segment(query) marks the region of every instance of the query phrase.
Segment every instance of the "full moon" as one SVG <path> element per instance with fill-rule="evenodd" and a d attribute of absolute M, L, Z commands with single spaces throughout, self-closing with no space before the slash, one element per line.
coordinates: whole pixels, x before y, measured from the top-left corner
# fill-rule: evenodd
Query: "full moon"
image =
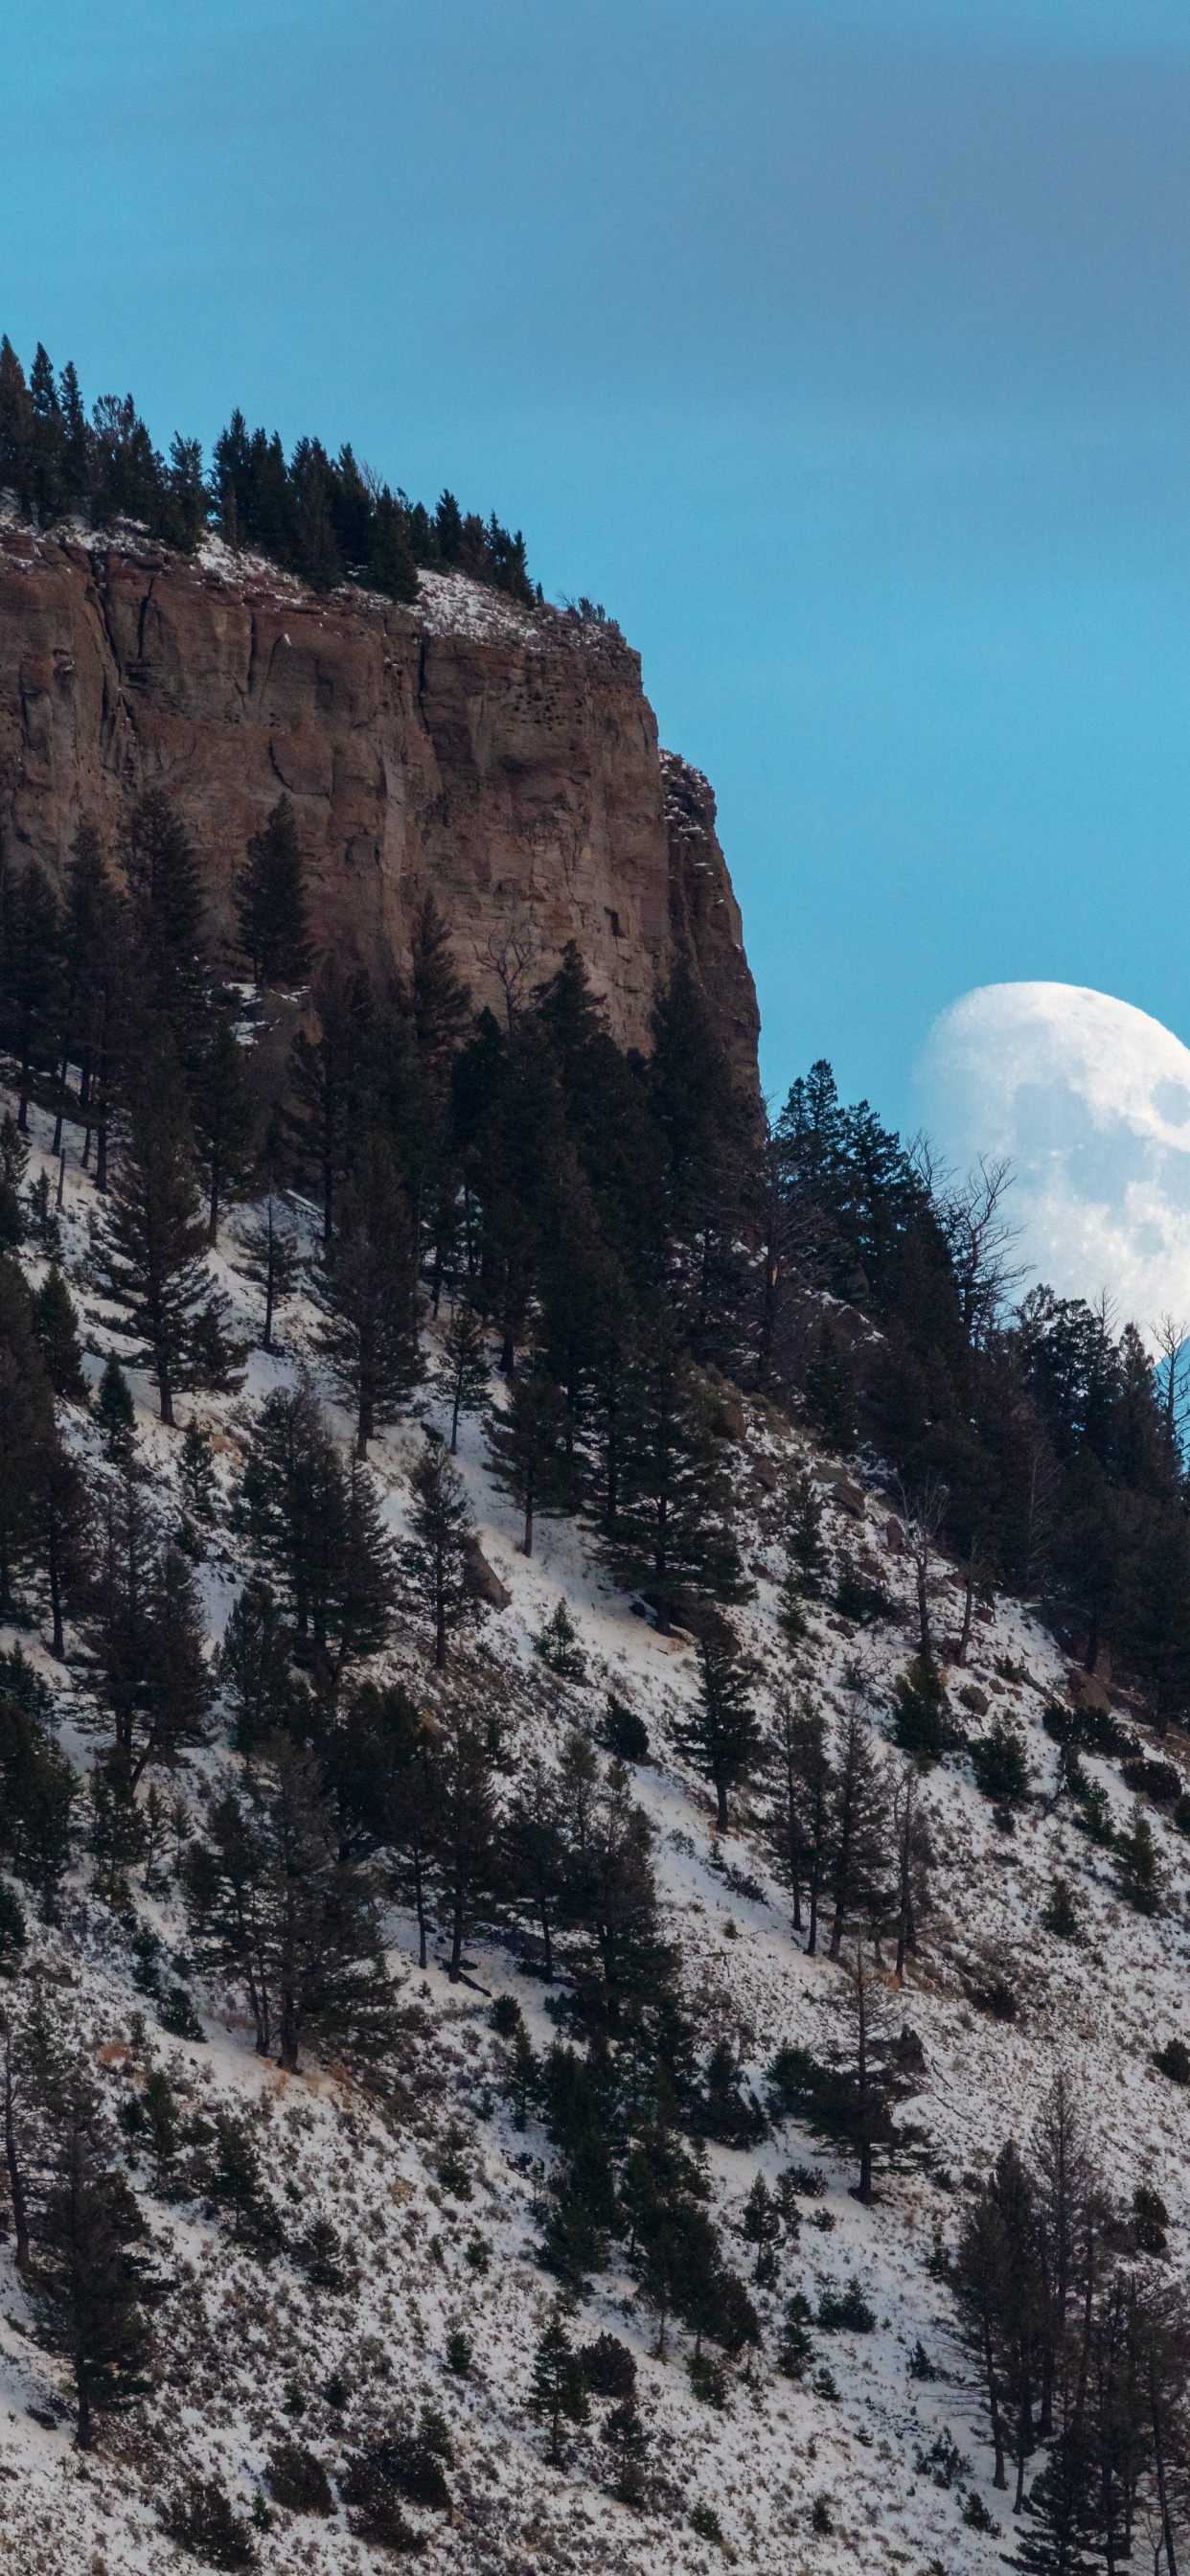
<path fill-rule="evenodd" d="M 1190 1318 L 1190 1051 L 1163 1025 L 1128 1003 L 1093 990 L 1057 982 L 989 985 L 966 994 L 935 1020 L 915 1076 L 923 1125 L 937 1153 L 959 1179 L 979 1157 L 1007 1157 L 1016 1177 L 1005 1210 L 1019 1232 L 1015 1257 L 1025 1272 L 1020 1293 L 1040 1279 L 1062 1294 L 1095 1300 L 1106 1290 L 1117 1326 L 1132 1319 L 1152 1346 L 1157 1318 L 1168 1312 L 1185 1328 Z"/>

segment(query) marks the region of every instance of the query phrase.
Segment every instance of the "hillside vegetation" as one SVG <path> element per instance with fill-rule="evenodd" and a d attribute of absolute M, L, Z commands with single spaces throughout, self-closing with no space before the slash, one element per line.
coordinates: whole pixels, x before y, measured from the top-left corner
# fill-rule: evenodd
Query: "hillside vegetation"
<path fill-rule="evenodd" d="M 13 2569 L 377 2568 L 402 2554 L 448 2569 L 955 2569 L 1177 2566 L 1186 2515 L 1186 2210 L 1187 1579 L 1176 1354 L 1155 1380 L 1136 1332 L 1013 1281 L 1001 1174 L 945 1186 L 817 1065 L 772 1125 L 724 1069 L 694 980 L 675 976 L 647 1063 L 610 1043 L 576 951 L 542 988 L 529 954 L 504 957 L 504 1019 L 473 1015 L 432 901 L 388 987 L 310 954 L 295 817 L 284 799 L 241 860 L 242 981 L 216 972 L 187 836 L 157 793 L 131 807 L 118 850 L 81 826 L 62 910 L 36 869 L 4 874 L 0 998 L 9 1087 L 0 1141 L 0 1951 L 6 2178 L 1 2525 Z"/>

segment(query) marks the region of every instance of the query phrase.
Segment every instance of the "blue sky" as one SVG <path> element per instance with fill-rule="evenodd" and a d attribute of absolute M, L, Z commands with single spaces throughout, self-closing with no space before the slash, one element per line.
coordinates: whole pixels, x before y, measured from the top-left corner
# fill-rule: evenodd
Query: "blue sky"
<path fill-rule="evenodd" d="M 715 0 L 433 0 L 61 0 L 53 12 L 15 0 L 6 13 L 0 209 L 0 322 L 27 358 L 40 335 L 58 363 L 73 354 L 89 393 L 132 388 L 162 442 L 178 426 L 210 440 L 235 400 L 289 437 L 313 428 L 431 501 L 443 483 L 524 529 L 546 592 L 600 597 L 639 647 L 664 738 L 712 776 L 762 1002 L 764 1080 L 776 1094 L 818 1053 L 896 1120 L 912 1120 L 911 1070 L 933 1015 L 973 984 L 1024 977 L 1088 982 L 1138 1005 L 1190 1040 L 1190 472 L 1190 14 L 1183 0 Z"/>

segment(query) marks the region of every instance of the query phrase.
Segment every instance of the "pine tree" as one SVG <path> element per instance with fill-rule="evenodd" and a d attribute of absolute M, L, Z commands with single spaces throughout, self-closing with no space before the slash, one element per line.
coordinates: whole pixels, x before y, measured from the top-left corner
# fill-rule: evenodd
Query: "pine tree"
<path fill-rule="evenodd" d="M 263 830 L 249 839 L 247 865 L 236 888 L 242 947 L 252 963 L 254 981 L 258 989 L 300 987 L 308 978 L 312 954 L 304 890 L 304 872 L 293 806 L 284 794 L 270 811 Z"/>
<path fill-rule="evenodd" d="M 28 2276 L 30 2294 L 46 2344 L 69 2359 L 75 2384 L 77 2446 L 85 2452 L 92 2444 L 95 2412 L 116 2412 L 152 2385 L 152 2340 L 143 2307 L 142 2268 L 136 2249 L 148 2233 L 126 2178 L 118 2171 L 103 2168 L 81 2105 L 69 2104 L 53 2158 L 48 2191 L 40 2216 L 36 2256 Z"/>
<path fill-rule="evenodd" d="M 98 1695 L 111 1714 L 115 1751 L 126 1766 L 133 1790 L 150 1764 L 173 1767 L 182 1753 L 206 1743 L 210 1693 L 193 1573 L 176 1544 L 157 1540 L 139 1480 L 128 1472 L 106 1492 L 90 1582 L 86 1634 Z"/>
<path fill-rule="evenodd" d="M 531 2413 L 549 2428 L 547 2459 L 552 2466 L 560 2466 L 563 2458 L 562 2427 L 565 2421 L 580 2427 L 589 2420 L 589 2404 L 580 2364 L 566 2331 L 562 2309 L 554 2308 L 535 2353 L 528 2404 Z"/>
<path fill-rule="evenodd" d="M 716 1797 L 718 1831 L 729 1829 L 729 1794 L 746 1781 L 757 1762 L 761 1739 L 760 1725 L 751 1696 L 756 1666 L 742 1654 L 732 1625 L 717 1613 L 702 1614 L 698 1642 L 699 1670 L 699 1701 L 680 1721 L 676 1737 L 700 1773 L 712 1783 Z"/>
<path fill-rule="evenodd" d="M 442 1360 L 436 1377 L 451 1410 L 450 1455 L 457 1455 L 460 1414 L 483 1411 L 489 1399 L 489 1373 L 482 1317 L 467 1295 L 456 1300 L 442 1340 Z"/>
<path fill-rule="evenodd" d="M 202 1045 L 208 994 L 202 883 L 189 834 L 162 790 L 149 789 L 136 801 L 129 812 L 125 838 L 125 870 L 132 900 L 137 984 L 131 998 L 138 1017 L 156 1016 L 169 1030 L 179 1063 L 190 1073 Z"/>
<path fill-rule="evenodd" d="M 134 1361 L 150 1367 L 158 1384 L 161 1422 L 174 1427 L 173 1394 L 187 1383 L 194 1328 L 207 1283 L 203 1263 L 206 1235 L 197 1200 L 192 1136 L 179 1077 L 167 1054 L 145 1069 L 130 1102 L 128 1138 L 113 1179 L 102 1256 L 109 1294 L 131 1317 L 122 1329 L 135 1342 Z"/>
<path fill-rule="evenodd" d="M 884 1775 L 869 1733 L 854 1706 L 848 1717 L 833 1775 L 829 1828 L 828 1888 L 833 1904 L 829 1957 L 838 1959 L 845 1928 L 878 1910 L 887 1860 L 887 1802 Z"/>
<path fill-rule="evenodd" d="M 934 1858 L 927 1817 L 922 1805 L 917 1764 L 908 1762 L 893 1787 L 892 1818 L 897 1877 L 895 1923 L 897 1945 L 895 1967 L 896 1978 L 902 1977 L 906 1955 L 917 1956 L 917 1926 L 929 1903 L 929 1876 Z"/>
<path fill-rule="evenodd" d="M 108 1355 L 101 1378 L 95 1406 L 96 1421 L 104 1436 L 106 1454 L 113 1462 L 122 1463 L 130 1452 L 135 1422 L 135 1409 L 132 1395 L 114 1352 Z"/>
<path fill-rule="evenodd" d="M 237 1238 L 247 1258 L 234 1265 L 239 1273 L 264 1293 L 264 1312 L 261 1347 L 271 1354 L 276 1347 L 272 1333 L 277 1312 L 292 1296 L 302 1264 L 295 1231 L 282 1200 L 270 1186 L 260 1215 L 241 1225 Z"/>
<path fill-rule="evenodd" d="M 280 1736 L 254 1758 L 241 1790 L 231 1787 L 210 1811 L 206 1838 L 192 1845 L 184 1870 L 187 1895 L 204 1959 L 244 1985 L 256 2023 L 258 2048 L 265 2054 L 275 2043 L 282 2068 L 295 2072 L 303 2043 L 319 2035 L 370 2049 L 387 2028 L 390 2001 L 368 1877 L 351 1861 L 341 1859 L 333 1802 L 323 1794 L 313 1754 Z"/>
<path fill-rule="evenodd" d="M 254 1110 L 246 1074 L 245 1051 L 236 1037 L 231 1013 L 221 1008 L 208 1021 L 190 1085 L 193 1125 L 199 1163 L 205 1178 L 208 1204 L 207 1239 L 212 1245 L 217 1241 L 220 1210 L 241 1192 L 251 1165 L 254 1122 Z"/>
<path fill-rule="evenodd" d="M 267 1398 L 256 1420 L 241 1487 L 241 1505 L 258 1563 L 271 1572 L 293 1620 L 295 1656 L 312 1667 L 318 1687 L 333 1701 L 348 1663 L 380 1649 L 391 1628 L 394 1587 L 392 1552 L 366 1468 L 354 1459 L 347 1474 L 316 1399 L 307 1386 L 293 1392 L 277 1389 Z"/>
<path fill-rule="evenodd" d="M 357 1122 L 366 1069 L 373 1003 L 367 977 L 360 969 L 348 976 L 332 957 L 320 968 L 311 997 L 319 1031 L 316 1038 L 299 1029 L 291 1054 L 291 1078 L 296 1107 L 288 1116 L 301 1161 L 315 1182 L 322 1208 L 324 1245 L 330 1245 L 334 1229 L 336 1192 L 348 1169 L 350 1141 Z"/>
<path fill-rule="evenodd" d="M 440 1435 L 430 1430 L 411 1475 L 412 1499 L 410 1514 L 412 1542 L 403 1553 L 431 1612 L 434 1628 L 436 1670 L 446 1669 L 448 1632 L 465 1618 L 473 1606 L 467 1579 L 467 1557 L 474 1540 L 474 1524 L 462 1481 Z"/>
<path fill-rule="evenodd" d="M 58 1893 L 71 1857 L 72 1817 L 80 1786 L 78 1775 L 52 1738 L 45 1718 L 34 1705 L 23 1706 L 8 1690 L 0 1695 L 0 1850 L 18 1877 L 38 1893 L 43 1921 L 56 1920 Z"/>
<path fill-rule="evenodd" d="M 648 2438 L 634 2399 L 629 2397 L 610 2410 L 604 2422 L 602 2438 L 611 2453 L 615 2467 L 614 2494 L 620 2502 L 635 2507 L 645 2500 L 645 2465 L 648 2449 Z"/>
<path fill-rule="evenodd" d="M 1159 1852 L 1148 1820 L 1138 1801 L 1134 1807 L 1129 1828 L 1116 1833 L 1114 1858 L 1117 1887 L 1127 1903 L 1139 1914 L 1154 1915 L 1161 1911 L 1162 1872 Z"/>
<path fill-rule="evenodd" d="M 531 1558 L 535 1520 L 539 1514 L 571 1508 L 574 1494 L 573 1467 L 567 1444 L 565 1407 L 561 1392 L 533 1351 L 523 1369 L 514 1377 L 505 1410 L 489 1415 L 485 1431 L 491 1473 L 523 1515 L 522 1554 Z"/>
<path fill-rule="evenodd" d="M 791 1564 L 802 1592 L 808 1599 L 817 1597 L 828 1562 L 827 1552 L 822 1536 L 823 1506 L 815 1492 L 811 1476 L 802 1469 L 791 1476 L 785 1497 L 786 1538 Z"/>
<path fill-rule="evenodd" d="M 514 1900 L 540 1929 L 544 1979 L 553 1983 L 553 1926 L 566 1883 L 566 1857 L 558 1779 L 539 1755 L 531 1755 L 522 1768 L 502 1823 L 502 1838 L 510 1890 Z"/>
<path fill-rule="evenodd" d="M 85 1480 L 76 1461 L 55 1428 L 42 1445 L 37 1459 L 32 1497 L 36 1549 L 49 1594 L 51 1617 L 51 1651 L 56 1661 L 65 1661 L 63 1614 L 68 1603 L 82 1594 L 85 1578 L 88 1497 Z"/>
<path fill-rule="evenodd" d="M 6 334 L 0 342 L 0 486 L 14 491 L 22 509 L 27 513 L 32 507 L 34 486 L 32 409 L 24 370 Z"/>
<path fill-rule="evenodd" d="M 17 1607 L 16 1584 L 37 1543 L 36 1493 L 55 1443 L 52 1395 L 33 1330 L 32 1301 L 18 1266 L 10 1255 L 0 1257 L 0 1619 L 12 1620 Z"/>
<path fill-rule="evenodd" d="M 25 1214 L 21 1194 L 28 1163 L 28 1151 L 10 1111 L 6 1110 L 0 1120 L 0 1254 L 18 1250 L 25 1237 Z"/>
<path fill-rule="evenodd" d="M 86 1404 L 88 1392 L 81 1364 L 77 1313 L 59 1268 L 52 1264 L 42 1285 L 34 1294 L 32 1314 L 33 1328 L 42 1351 L 46 1371 L 55 1394 L 67 1402 Z"/>
<path fill-rule="evenodd" d="M 18 877 L 5 870 L 0 934 L 0 1010 L 5 1040 L 16 1061 L 18 1074 L 18 1130 L 26 1133 L 28 1104 L 36 1073 L 51 1068 L 55 1062 L 62 972 L 60 919 L 56 895 L 37 861 L 31 861 Z"/>
<path fill-rule="evenodd" d="M 218 1680 L 232 1715 L 232 1745 L 248 1760 L 278 1732 L 296 1725 L 302 1711 L 301 1693 L 291 1666 L 291 1640 L 270 1585 L 261 1578 L 250 1578 L 233 1605 L 218 1658 Z"/>
<path fill-rule="evenodd" d="M 898 2102 L 917 2089 L 920 2079 L 921 2048 L 890 2037 L 879 2028 L 879 1993 L 866 1964 L 861 1940 L 849 1965 L 845 2043 L 834 2051 L 829 2066 L 817 2066 L 807 2059 L 803 2073 L 804 2090 L 786 2096 L 787 2107 L 796 2108 L 812 2129 L 841 2145 L 854 2159 L 858 2169 L 855 2196 L 865 2205 L 872 2200 L 874 2160 L 877 2152 L 895 2150 L 898 2135 L 893 2115 Z"/>
<path fill-rule="evenodd" d="M 807 1953 L 814 1956 L 817 1945 L 818 1911 L 825 1881 L 829 1825 L 831 1774 L 824 1717 L 805 1690 L 793 1697 L 784 1689 L 776 1695 L 768 1750 L 778 1782 L 773 1834 L 793 1894 L 792 1928 L 802 1930 L 801 1893 L 805 1883 L 809 1905 Z"/>
<path fill-rule="evenodd" d="M 731 1601 L 745 1596 L 738 1555 L 727 1521 L 728 1490 L 711 1399 L 693 1370 L 671 1323 L 663 1318 L 650 1327 L 625 1379 L 620 1427 L 617 1516 L 605 1544 L 622 1580 L 643 1590 L 656 1607 L 661 1628 L 685 1605 L 691 1592 Z"/>
<path fill-rule="evenodd" d="M 213 1467 L 211 1432 L 193 1414 L 185 1427 L 178 1467 L 179 1483 L 187 1512 L 196 1519 L 209 1523 L 216 1517 L 218 1490 Z"/>
<path fill-rule="evenodd" d="M 780 2210 L 769 2189 L 763 2173 L 757 2172 L 746 2204 L 740 2230 L 744 2239 L 756 2246 L 755 2280 L 759 2283 L 772 2277 L 772 2250 L 779 2241 L 781 2230 Z"/>
<path fill-rule="evenodd" d="M 419 1931 L 419 1965 L 427 1966 L 428 1890 L 438 1831 L 441 1788 L 438 1727 L 420 1712 L 402 1684 L 361 1683 L 352 1694 L 343 1715 L 326 1742 L 323 1759 L 326 1783 L 335 1800 L 342 1848 L 364 1856 L 382 1848 L 388 1852 L 411 1893 Z"/>
<path fill-rule="evenodd" d="M 357 1457 L 366 1459 L 369 1440 L 411 1391 L 420 1372 L 415 1261 L 409 1214 L 386 1139 L 374 1134 L 368 1139 L 357 1168 L 341 1198 L 339 1225 L 317 1293 L 328 1319 L 319 1333 L 320 1346 L 333 1365 L 340 1388 L 351 1398 L 357 1412 Z"/>
<path fill-rule="evenodd" d="M 417 600 L 419 586 L 417 568 L 408 533 L 405 514 L 385 485 L 376 503 L 374 530 L 368 568 L 369 579 L 373 586 L 395 600 L 411 603 Z"/>
<path fill-rule="evenodd" d="M 478 1903 L 493 1885 L 498 1851 L 493 1785 L 495 1747 L 490 1726 L 471 1712 L 455 1708 L 443 1718 L 438 1751 L 438 1795 L 434 1819 L 436 1871 L 449 1915 L 451 1944 L 448 1971 L 450 1982 L 459 1982 L 466 1933 Z"/>
<path fill-rule="evenodd" d="M 942 1674 L 932 1655 L 920 1654 L 914 1657 L 893 1684 L 894 1713 L 893 1740 L 900 1750 L 914 1757 L 923 1772 L 938 1762 L 947 1746 L 949 1711 Z"/>

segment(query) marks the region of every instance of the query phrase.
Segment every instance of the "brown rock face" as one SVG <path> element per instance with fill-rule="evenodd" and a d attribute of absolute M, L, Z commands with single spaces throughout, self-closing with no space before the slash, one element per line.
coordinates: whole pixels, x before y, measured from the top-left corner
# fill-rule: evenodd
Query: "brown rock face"
<path fill-rule="evenodd" d="M 526 991 L 554 969 L 568 940 L 577 940 L 618 1041 L 648 1049 L 653 998 L 680 951 L 689 956 L 742 1073 L 754 1082 L 758 1017 L 735 898 L 714 830 L 714 796 L 700 775 L 658 749 L 655 719 L 642 691 L 639 659 L 612 630 L 548 609 L 524 610 L 463 580 L 428 576 L 412 610 L 354 590 L 319 597 L 270 567 L 209 544 L 194 562 L 145 543 L 70 540 L 0 529 L 0 823 L 13 861 L 35 856 L 57 877 L 83 815 L 96 819 L 116 854 L 127 798 L 150 785 L 167 791 L 195 836 L 217 934 L 231 945 L 234 881 L 248 842 L 283 789 L 296 807 L 316 938 L 378 966 L 405 958 L 413 909 L 429 889 L 451 927 L 457 962 L 477 1000 L 501 1009 L 509 976 Z"/>

